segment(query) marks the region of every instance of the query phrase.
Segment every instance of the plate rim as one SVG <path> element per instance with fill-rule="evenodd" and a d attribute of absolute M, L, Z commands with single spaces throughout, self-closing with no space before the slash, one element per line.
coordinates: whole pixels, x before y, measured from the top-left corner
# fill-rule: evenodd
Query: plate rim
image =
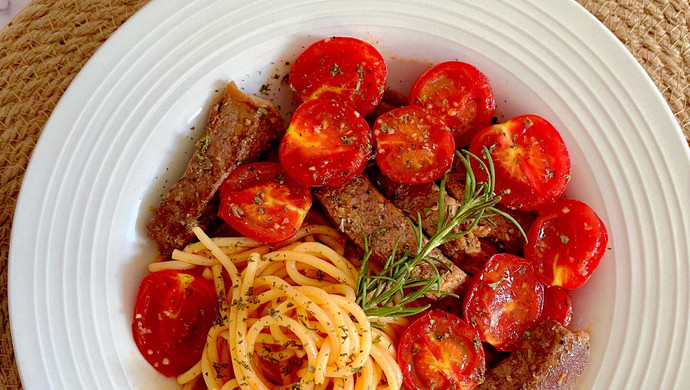
<path fill-rule="evenodd" d="M 66 103 L 76 98 L 72 95 L 78 95 L 80 86 L 101 66 L 106 65 L 109 59 L 117 56 L 118 51 L 113 49 L 120 43 L 147 29 L 145 25 L 157 17 L 163 18 L 168 16 L 164 11 L 171 7 L 162 1 L 152 1 L 133 16 L 104 43 L 78 74 L 56 106 L 37 143 L 34 152 L 46 153 L 51 152 L 51 138 L 60 134 L 55 129 L 63 118 L 75 110 Z M 15 355 L 22 382 L 32 383 L 28 376 L 30 366 L 22 356 L 27 354 L 24 346 L 17 347 L 21 336 L 17 336 L 21 330 L 21 326 L 15 320 L 23 316 L 16 314 L 21 311 L 18 307 L 21 303 L 16 288 L 21 279 L 17 272 L 13 272 L 21 262 L 21 233 L 15 231 L 14 227 L 25 228 L 28 222 L 26 215 L 32 215 L 28 210 L 31 206 L 31 197 L 26 194 L 37 188 L 30 187 L 41 179 L 45 179 L 46 175 L 41 173 L 41 162 L 32 156 L 25 173 L 24 180 L 18 197 L 10 242 L 8 282 L 8 300 L 13 344 L 15 348 Z M 671 119 L 675 129 L 665 136 L 671 137 L 670 143 L 683 143 L 686 163 L 690 168 L 690 153 L 679 125 L 670 108 L 657 88 L 639 63 L 617 38 L 587 11 L 573 0 L 570 5 L 581 9 L 584 13 L 577 14 L 589 23 L 595 23 L 613 39 L 606 40 L 606 45 L 616 49 L 619 55 L 624 54 L 641 75 L 643 79 L 635 78 L 637 82 L 643 81 L 645 88 L 655 91 L 655 95 L 657 115 Z M 549 1 L 530 1 L 525 1 L 548 6 Z M 683 211 L 687 213 L 687 206 Z M 182 4 L 182 0 L 176 3 Z"/>

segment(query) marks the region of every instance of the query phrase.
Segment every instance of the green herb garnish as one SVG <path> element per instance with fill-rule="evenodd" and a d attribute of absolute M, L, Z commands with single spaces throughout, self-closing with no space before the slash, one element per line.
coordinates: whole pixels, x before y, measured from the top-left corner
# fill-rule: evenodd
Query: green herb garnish
<path fill-rule="evenodd" d="M 437 231 L 425 244 L 421 214 L 417 214 L 417 224 L 408 218 L 416 239 L 416 255 L 411 255 L 410 251 L 404 252 L 401 256 L 397 256 L 396 247 L 386 261 L 380 273 L 376 274 L 370 270 L 369 261 L 372 252 L 368 247 L 368 238 L 364 237 L 365 251 L 357 282 L 357 301 L 369 317 L 411 316 L 427 309 L 431 306 L 413 306 L 409 304 L 428 294 L 458 295 L 440 289 L 444 276 L 450 270 L 448 265 L 430 255 L 435 248 L 467 234 L 476 227 L 480 220 L 498 214 L 507 218 L 518 227 L 522 234 L 526 238 L 524 231 L 514 218 L 495 207 L 502 197 L 494 195 L 495 173 L 489 150 L 485 147 L 482 152 L 488 164 L 478 157 L 468 151 L 457 151 L 456 154 L 466 169 L 465 190 L 463 198 L 455 215 L 445 215 L 446 210 L 444 205 L 446 174 L 442 179 L 439 188 Z M 411 276 L 411 271 L 421 263 L 429 264 L 434 274 L 428 279 Z M 470 163 L 474 159 L 481 169 L 488 173 L 486 182 L 477 182 Z M 459 225 L 467 225 L 460 231 L 454 231 Z"/>

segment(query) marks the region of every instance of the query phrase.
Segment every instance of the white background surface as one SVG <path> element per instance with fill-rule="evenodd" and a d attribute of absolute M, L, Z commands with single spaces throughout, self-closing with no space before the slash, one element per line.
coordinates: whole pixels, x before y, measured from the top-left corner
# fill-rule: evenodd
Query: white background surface
<path fill-rule="evenodd" d="M 431 63 L 452 59 L 469 61 L 490 76 L 500 119 L 531 112 L 549 119 L 560 131 L 571 153 L 573 178 L 565 195 L 589 203 L 609 227 L 611 248 L 587 286 L 574 293 L 576 327 L 592 332 L 592 362 L 580 389 L 679 388 L 690 382 L 690 205 L 684 200 L 689 192 L 690 154 L 677 124 L 661 95 L 635 60 L 611 33 L 575 2 L 543 0 L 498 0 L 490 2 L 438 0 L 430 4 L 404 0 L 320 1 L 288 2 L 281 0 L 254 1 L 162 0 L 150 3 L 113 35 L 77 76 L 47 123 L 27 172 L 17 208 L 11 244 L 9 286 L 11 323 L 19 368 L 25 389 L 176 387 L 147 365 L 132 342 L 130 325 L 135 291 L 156 248 L 145 239 L 144 225 L 161 192 L 180 175 L 204 123 L 206 112 L 218 88 L 231 79 L 251 93 L 267 81 L 272 83 L 272 98 L 289 114 L 289 92 L 271 77 L 286 72 L 285 60 L 292 61 L 304 46 L 329 35 L 353 35 L 373 43 L 389 62 L 389 86 L 406 94 L 412 80 Z"/>

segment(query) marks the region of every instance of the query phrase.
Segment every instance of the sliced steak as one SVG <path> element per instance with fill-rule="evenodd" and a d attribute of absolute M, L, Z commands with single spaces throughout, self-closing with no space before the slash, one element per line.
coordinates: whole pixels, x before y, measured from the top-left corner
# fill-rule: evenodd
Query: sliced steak
<path fill-rule="evenodd" d="M 521 254 L 525 241 L 518 228 L 508 219 L 500 215 L 494 215 L 480 222 L 480 225 L 488 227 L 489 231 L 485 236 L 499 251 L 515 254 Z M 464 197 L 465 185 L 465 177 L 466 173 L 464 167 L 456 160 L 452 169 L 447 175 L 446 188 L 449 195 L 456 199 L 461 199 Z M 534 213 L 507 209 L 498 203 L 497 208 L 507 213 L 515 219 L 521 226 L 526 233 L 529 227 L 535 219 Z"/>
<path fill-rule="evenodd" d="M 380 116 L 393 109 L 407 105 L 408 99 L 407 97 L 391 89 L 387 89 L 384 93 L 381 101 L 373 111 L 365 118 L 372 128 L 376 119 Z"/>
<path fill-rule="evenodd" d="M 479 272 L 493 255 L 499 252 L 491 241 L 485 238 L 479 238 L 480 250 L 478 253 L 466 253 L 463 258 L 462 262 L 459 266 L 468 274 L 473 275 Z"/>
<path fill-rule="evenodd" d="M 364 249 L 364 240 L 367 236 L 372 260 L 382 265 L 395 248 L 398 254 L 409 250 L 411 254 L 416 254 L 416 241 L 414 232 L 403 212 L 383 196 L 371 183 L 365 174 L 360 174 L 348 182 L 336 187 L 323 187 L 316 190 L 315 195 L 332 224 L 349 237 L 360 249 Z M 450 270 L 445 276 L 441 286 L 441 290 L 454 292 L 458 290 L 467 278 L 466 274 L 455 265 L 436 249 L 431 253 L 432 257 L 445 264 Z M 413 270 L 415 276 L 427 278 L 433 276 L 433 270 L 427 263 L 422 263 Z M 441 272 L 443 267 L 438 267 Z"/>
<path fill-rule="evenodd" d="M 517 348 L 511 355 L 500 362 L 492 369 L 488 371 L 484 383 L 475 389 L 479 390 L 566 390 L 573 389 L 580 381 L 589 363 L 590 357 L 590 338 L 588 333 L 584 331 L 570 331 L 554 321 L 546 321 L 537 326 L 529 335 L 519 342 Z"/>
<path fill-rule="evenodd" d="M 207 126 L 183 175 L 163 196 L 159 206 L 147 224 L 147 236 L 156 241 L 162 254 L 168 254 L 174 249 L 180 249 L 190 242 L 194 236 L 191 230 L 193 226 L 205 227 L 215 212 L 214 198 L 220 185 L 235 167 L 256 160 L 261 153 L 269 149 L 281 138 L 285 131 L 281 115 L 269 101 L 245 94 L 238 89 L 234 82 L 230 82 L 222 96 L 211 108 Z"/>
<path fill-rule="evenodd" d="M 418 214 L 421 219 L 423 230 L 430 236 L 436 234 L 439 215 L 438 204 L 440 187 L 434 183 L 430 183 L 418 185 L 406 185 L 397 183 L 385 176 L 375 169 L 371 169 L 369 173 L 373 183 L 388 199 L 405 213 L 412 221 L 418 221 Z M 467 272 L 464 266 L 467 261 L 476 262 L 475 257 L 481 255 L 486 248 L 482 248 L 479 238 L 487 235 L 491 229 L 487 224 L 477 226 L 464 236 L 440 246 L 440 250 L 459 267 Z M 446 194 L 444 198 L 444 218 L 452 218 L 457 212 L 461 204 L 454 198 Z M 468 227 L 470 223 L 463 223 L 453 228 L 453 233 L 457 233 Z"/>

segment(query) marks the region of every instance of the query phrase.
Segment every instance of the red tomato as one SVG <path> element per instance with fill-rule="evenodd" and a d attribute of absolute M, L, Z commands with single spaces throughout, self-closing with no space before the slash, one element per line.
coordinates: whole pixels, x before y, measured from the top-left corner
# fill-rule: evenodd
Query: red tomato
<path fill-rule="evenodd" d="M 322 98 L 338 100 L 352 107 L 365 117 L 378 105 L 383 95 L 387 76 L 387 70 L 384 60 L 378 51 L 371 45 L 358 39 L 346 37 L 333 37 L 321 40 L 311 45 L 297 58 L 292 67 L 289 74 L 290 87 L 300 101 L 305 102 L 313 99 Z"/>
<path fill-rule="evenodd" d="M 303 186 L 291 179 L 279 163 L 269 162 L 258 162 L 241 166 L 235 169 L 224 182 L 220 188 L 220 202 L 218 214 L 225 222 L 242 234 L 259 241 L 268 242 L 275 242 L 284 240 L 293 236 L 301 226 L 304 219 L 311 206 L 312 200 L 311 193 L 308 187 Z"/>
<path fill-rule="evenodd" d="M 375 122 L 373 132 L 376 144 L 376 161 L 382 173 L 396 182 L 413 185 L 427 183 L 440 178 L 451 166 L 455 150 L 455 146 L 452 134 L 438 117 L 417 106 L 407 106 L 394 109 L 380 116 Z"/>
<path fill-rule="evenodd" d="M 216 318 L 216 294 L 212 282 L 193 272 L 174 270 L 164 270 L 148 274 L 140 285 L 135 305 L 132 327 L 134 340 L 142 356 L 164 376 L 176 376 L 186 371 L 200 360 L 207 335 Z"/>
<path fill-rule="evenodd" d="M 603 223 L 592 209 L 582 202 L 575 200 L 567 200 L 556 203 L 541 211 L 539 215 L 527 233 L 528 242 L 525 246 L 525 257 L 533 263 L 537 269 L 537 275 L 544 284 L 558 286 L 571 290 L 581 287 L 590 277 L 598 265 L 604 253 L 608 240 L 607 232 Z"/>
<path fill-rule="evenodd" d="M 491 257 L 481 272 L 473 277 L 464 298 L 464 319 L 478 331 L 482 340 L 490 344 L 500 351 L 511 351 L 524 332 L 529 330 L 535 326 L 542 312 L 544 295 L 543 286 L 538 280 L 532 264 L 526 260 L 514 255 L 505 253 L 500 253 Z"/>
<path fill-rule="evenodd" d="M 569 327 L 572 320 L 573 312 L 573 306 L 572 301 L 566 290 L 562 288 L 553 286 L 546 286 L 544 292 L 544 305 L 541 320 L 553 320 L 558 322 L 565 327 Z"/>
<path fill-rule="evenodd" d="M 279 150 L 280 161 L 290 176 L 299 183 L 309 186 L 338 186 L 363 171 L 372 150 L 371 131 L 363 116 L 350 107 L 334 100 L 324 99 L 315 99 L 300 105 L 293 115 L 286 133 L 281 142 Z"/>
<path fill-rule="evenodd" d="M 471 389 L 475 387 L 481 382 L 486 368 L 484 352 L 476 330 L 459 318 L 440 310 L 428 310 L 408 327 L 401 337 L 398 348 L 397 361 L 403 373 L 403 380 L 406 388 L 419 390 L 426 389 L 442 390 L 451 389 Z"/>
<path fill-rule="evenodd" d="M 409 102 L 424 107 L 437 113 L 454 134 L 455 142 L 458 147 L 468 145 L 478 131 L 492 124 L 492 120 L 495 109 L 495 100 L 487 77 L 471 64 L 455 61 L 451 61 L 438 64 L 429 69 L 420 76 L 413 85 L 409 97 Z"/>
<path fill-rule="evenodd" d="M 496 177 L 495 184 L 496 193 L 501 196 L 501 203 L 510 208 L 526 211 L 534 210 L 556 201 L 563 194 L 570 177 L 570 159 L 566 146 L 557 130 L 546 119 L 533 115 L 523 115 L 511 119 L 504 123 L 494 125 L 484 129 L 475 136 L 470 145 L 470 151 L 478 156 L 483 156 L 481 152 L 484 146 L 490 149 Z M 478 180 L 486 180 L 486 172 L 476 170 Z"/>

